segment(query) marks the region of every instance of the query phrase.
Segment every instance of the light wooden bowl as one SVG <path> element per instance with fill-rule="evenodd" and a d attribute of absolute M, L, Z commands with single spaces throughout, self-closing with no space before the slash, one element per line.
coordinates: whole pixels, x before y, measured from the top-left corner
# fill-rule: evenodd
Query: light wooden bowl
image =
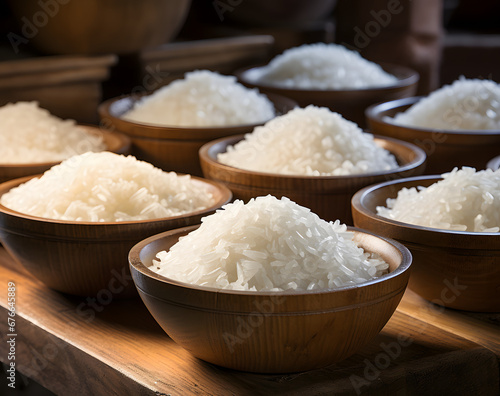
<path fill-rule="evenodd" d="M 173 340 L 199 358 L 218 365 L 239 370 L 266 373 L 279 373 L 303 371 L 325 366 L 342 360 L 355 353 L 374 338 L 393 314 L 406 288 L 411 261 L 411 256 L 406 248 L 399 244 L 367 232 L 354 229 L 356 241 L 367 251 L 379 253 L 390 265 L 390 273 L 379 278 L 359 285 L 328 291 L 314 291 L 291 294 L 284 292 L 248 292 L 221 290 L 207 287 L 195 286 L 165 278 L 148 269 L 158 251 L 167 250 L 182 236 L 195 229 L 195 226 L 158 234 L 137 244 L 130 251 L 129 258 L 132 277 L 143 301 L 155 319 Z"/>
<path fill-rule="evenodd" d="M 405 110 L 419 101 L 423 97 L 412 97 L 379 104 L 369 107 L 366 112 L 369 128 L 373 133 L 403 140 L 416 144 L 426 152 L 428 160 L 426 170 L 426 174 L 440 174 L 451 171 L 455 167 L 470 166 L 478 169 L 484 169 L 488 159 L 498 155 L 500 144 L 500 130 L 480 130 L 476 131 L 466 130 L 459 131 L 451 130 L 435 130 L 401 126 L 386 121 L 385 117 L 392 117 L 396 114 Z"/>
<path fill-rule="evenodd" d="M 327 107 L 336 112 L 340 113 L 343 117 L 356 123 L 362 127 L 366 126 L 365 110 L 368 106 L 385 101 L 408 97 L 415 95 L 419 78 L 418 73 L 406 67 L 393 65 L 382 65 L 384 69 L 398 78 L 398 82 L 392 86 L 378 88 L 345 90 L 305 90 L 284 88 L 263 84 L 256 83 L 256 80 L 261 72 L 263 66 L 246 68 L 235 72 L 240 82 L 249 87 L 253 88 L 257 88 L 264 93 L 272 93 L 282 95 L 290 98 L 296 101 L 300 107 L 305 107 L 310 104 Z"/>
<path fill-rule="evenodd" d="M 0 239 L 3 245 L 20 264 L 37 279 L 53 289 L 75 295 L 108 298 L 110 294 L 117 298 L 130 296 L 136 294 L 127 264 L 127 256 L 131 247 L 140 240 L 163 231 L 200 223 L 202 217 L 212 213 L 218 208 L 231 200 L 231 192 L 222 185 L 194 177 L 202 192 L 208 191 L 215 195 L 215 204 L 207 209 L 173 217 L 142 221 L 102 222 L 98 223 L 54 220 L 23 214 L 0 205 Z M 0 184 L 0 197 L 11 189 L 31 179 L 31 177 L 25 177 Z"/>
<path fill-rule="evenodd" d="M 22 164 L 0 164 L 0 183 L 10 180 L 42 173 L 59 163 L 59 162 L 34 163 Z M 107 150 L 119 154 L 129 154 L 131 145 L 130 139 L 126 135 L 116 132 L 100 129 L 96 127 L 80 125 L 91 135 L 96 136 L 102 136 Z"/>
<path fill-rule="evenodd" d="M 216 140 L 206 144 L 200 150 L 199 154 L 204 176 L 209 179 L 223 183 L 232 191 L 235 199 L 240 199 L 246 202 L 250 199 L 258 196 L 270 194 L 280 198 L 284 196 L 301 205 L 309 208 L 323 219 L 330 221 L 338 219 L 344 223 L 352 225 L 350 202 L 355 192 L 368 185 L 387 180 L 422 174 L 425 167 L 425 155 L 423 151 L 414 145 L 393 139 L 375 137 L 375 143 L 394 154 L 401 166 L 391 171 L 349 176 L 296 176 L 248 171 L 223 164 L 217 161 L 217 155 L 226 151 L 228 145 L 233 145 L 243 139 L 241 135 Z"/>
<path fill-rule="evenodd" d="M 124 54 L 136 52 L 148 47 L 153 47 L 164 43 L 175 37 L 184 23 L 191 5 L 191 0 L 107 0 L 64 1 L 45 2 L 43 7 L 38 0 L 25 0 L 21 1 L 9 0 L 10 6 L 21 27 L 31 23 L 35 32 L 30 40 L 37 49 L 43 52 L 51 54 L 100 54 L 113 53 Z M 39 21 L 45 21 L 41 27 Z"/>
<path fill-rule="evenodd" d="M 463 310 L 485 312 L 500 312 L 499 286 L 500 282 L 500 233 L 482 233 L 450 231 L 418 226 L 387 219 L 376 214 L 376 206 L 386 206 L 386 198 L 395 198 L 399 190 L 404 187 L 428 186 L 442 179 L 436 176 L 425 176 L 387 182 L 365 188 L 356 193 L 352 201 L 354 224 L 359 227 L 389 238 L 393 238 L 409 248 L 413 256 L 412 274 L 410 278 L 409 287 L 424 298 L 440 305 Z"/>
<path fill-rule="evenodd" d="M 208 128 L 196 127 L 189 127 L 161 126 L 150 124 L 142 124 L 124 120 L 121 116 L 133 107 L 140 96 L 126 96 L 106 101 L 98 107 L 101 120 L 101 125 L 108 129 L 122 132 L 132 139 L 132 154 L 138 158 L 149 162 L 158 167 L 168 171 L 172 170 L 177 172 L 186 173 L 198 176 L 202 176 L 198 153 L 199 149 L 206 143 L 218 138 L 252 132 L 255 127 L 262 124 L 243 125 L 231 127 L 212 127 Z M 269 99 L 274 103 L 277 114 L 284 114 L 298 105 L 295 102 L 285 97 L 269 94 Z"/>

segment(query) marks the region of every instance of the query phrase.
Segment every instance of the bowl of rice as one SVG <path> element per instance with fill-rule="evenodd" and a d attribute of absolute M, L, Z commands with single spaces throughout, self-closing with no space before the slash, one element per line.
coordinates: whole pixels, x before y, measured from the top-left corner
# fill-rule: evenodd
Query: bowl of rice
<path fill-rule="evenodd" d="M 352 199 L 354 222 L 356 226 L 399 241 L 409 248 L 413 256 L 412 274 L 410 278 L 409 287 L 425 299 L 442 306 L 469 311 L 486 312 L 500 312 L 499 286 L 500 282 L 500 171 L 485 170 L 476 172 L 474 168 L 465 167 L 439 176 L 432 175 L 385 182 L 360 190 Z"/>
<path fill-rule="evenodd" d="M 278 199 L 272 196 L 261 196 L 244 204 L 240 199 L 202 220 L 202 224 L 162 233 L 140 242 L 131 249 L 129 259 L 132 276 L 140 296 L 152 315 L 172 339 L 200 359 L 231 369 L 264 373 L 280 373 L 304 371 L 335 363 L 355 353 L 374 338 L 393 314 L 405 290 L 409 275 L 411 256 L 406 248 L 399 243 L 335 222 L 326 222 L 308 209 L 286 198 Z"/>
<path fill-rule="evenodd" d="M 231 200 L 231 192 L 222 185 L 195 177 L 163 171 L 133 157 L 106 152 L 88 153 L 72 157 L 53 167 L 42 175 L 12 180 L 0 184 L 0 239 L 3 245 L 22 266 L 36 278 L 51 288 L 69 294 L 107 299 L 111 296 L 126 297 L 136 294 L 127 265 L 127 254 L 131 247 L 140 240 L 163 231 L 199 223 L 200 219 Z"/>
<path fill-rule="evenodd" d="M 31 175 L 42 173 L 63 160 L 88 151 L 96 152 L 105 150 L 121 154 L 128 154 L 130 149 L 130 139 L 121 133 L 104 130 L 88 125 L 79 125 L 73 120 L 65 120 L 55 116 L 45 109 L 39 107 L 38 102 L 16 102 L 0 107 L 0 183 L 9 180 Z"/>
<path fill-rule="evenodd" d="M 368 108 L 366 113 L 369 129 L 374 133 L 411 142 L 425 150 L 428 158 L 426 174 L 439 174 L 447 172 L 455 167 L 469 166 L 478 169 L 484 169 L 488 160 L 498 155 L 500 144 L 500 85 L 490 80 L 468 79 L 461 78 L 450 85 L 446 85 L 425 97 L 413 97 L 381 103 Z"/>
<path fill-rule="evenodd" d="M 233 193 L 235 198 L 247 201 L 253 197 L 269 194 L 279 197 L 286 196 L 301 205 L 308 207 L 325 220 L 338 220 L 352 225 L 350 201 L 355 192 L 368 185 L 378 182 L 406 176 L 422 174 L 425 166 L 425 153 L 416 146 L 399 140 L 377 137 L 364 132 L 355 124 L 328 109 L 310 105 L 305 108 L 297 108 L 256 128 L 250 134 L 219 139 L 204 145 L 200 150 L 200 160 L 205 177 L 225 184 Z"/>
<path fill-rule="evenodd" d="M 235 73 L 240 81 L 248 87 L 257 88 L 262 92 L 282 95 L 293 99 L 302 107 L 312 104 L 327 107 L 363 127 L 366 123 L 364 112 L 367 107 L 376 103 L 408 97 L 415 95 L 419 78 L 418 73 L 405 67 L 396 65 L 380 65 L 364 59 L 356 52 L 336 44 L 315 43 L 290 48 L 270 61 L 267 65 L 250 67 L 240 70 Z"/>
<path fill-rule="evenodd" d="M 101 125 L 108 129 L 120 131 L 132 139 L 132 154 L 138 158 L 147 161 L 160 168 L 200 176 L 202 175 L 198 157 L 198 150 L 204 144 L 217 138 L 250 132 L 255 126 L 260 125 L 273 118 L 278 114 L 283 114 L 296 106 L 295 102 L 287 98 L 276 95 L 263 95 L 256 90 L 247 88 L 237 82 L 235 76 L 226 76 L 206 70 L 198 70 L 186 74 L 184 79 L 176 80 L 147 96 L 127 96 L 108 100 L 99 107 Z"/>

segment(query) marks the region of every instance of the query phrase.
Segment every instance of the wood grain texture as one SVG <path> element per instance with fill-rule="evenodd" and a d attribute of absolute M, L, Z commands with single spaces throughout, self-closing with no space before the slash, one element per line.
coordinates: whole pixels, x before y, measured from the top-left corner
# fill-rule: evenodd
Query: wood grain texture
<path fill-rule="evenodd" d="M 232 194 L 227 188 L 214 182 L 193 177 L 192 179 L 199 189 L 200 193 L 211 193 L 214 198 L 213 204 L 207 208 L 182 215 L 144 221 L 104 222 L 100 223 L 53 220 L 22 214 L 0 205 L 0 236 L 3 246 L 34 276 L 55 290 L 76 295 L 91 296 L 100 293 L 104 296 L 125 297 L 136 294 L 135 288 L 131 282 L 123 283 L 123 277 L 130 277 L 127 258 L 129 250 L 138 242 L 150 236 L 167 230 L 200 223 L 202 217 L 212 213 L 221 206 L 231 200 Z M 29 179 L 29 177 L 6 182 L 0 185 L 0 195 Z"/>
<path fill-rule="evenodd" d="M 310 104 L 327 107 L 331 110 L 339 113 L 345 118 L 356 123 L 362 128 L 366 127 L 365 109 L 371 105 L 382 102 L 403 98 L 410 97 L 416 93 L 419 77 L 418 73 L 405 67 L 392 65 L 381 65 L 384 69 L 398 78 L 398 82 L 392 86 L 386 87 L 367 89 L 343 90 L 303 90 L 277 87 L 265 84 L 260 84 L 253 79 L 254 73 L 258 74 L 260 66 L 241 69 L 236 71 L 235 74 L 242 83 L 247 86 L 253 88 L 258 88 L 261 92 L 268 93 L 272 93 L 288 97 L 296 101 L 301 107 L 305 107 Z"/>
<path fill-rule="evenodd" d="M 435 326 L 431 323 L 397 311 L 376 339 L 357 354 L 342 362 L 325 368 L 297 374 L 267 375 L 252 374 L 225 369 L 198 360 L 171 340 L 155 322 L 139 300 L 118 301 L 114 300 L 106 304 L 96 303 L 100 310 L 92 310 L 85 299 L 74 298 L 51 290 L 27 275 L 14 271 L 8 255 L 0 248 L 0 285 L 14 280 L 17 288 L 18 352 L 17 366 L 22 374 L 28 375 L 58 395 L 173 395 L 323 395 L 327 394 L 344 395 L 368 394 L 372 395 L 411 394 L 497 395 L 499 391 L 499 372 L 497 355 L 473 342 Z M 6 293 L 0 293 L 0 318 L 6 318 Z M 0 360 L 5 361 L 7 343 L 0 343 Z M 1 334 L 7 334 L 6 320 L 2 319 L 0 325 Z M 390 350 L 393 358 L 386 359 Z"/>
<path fill-rule="evenodd" d="M 190 174 L 197 176 L 203 176 L 198 155 L 199 149 L 208 142 L 222 137 L 243 134 L 252 132 L 255 127 L 264 123 L 227 127 L 183 127 L 150 125 L 127 121 L 121 117 L 132 108 L 140 97 L 136 96 L 127 96 L 109 100 L 101 104 L 98 108 L 102 125 L 108 129 L 118 131 L 129 136 L 132 142 L 132 154 L 139 159 L 149 162 L 156 166 L 168 171 L 173 171 Z M 274 104 L 277 114 L 283 114 L 296 107 L 296 102 L 287 98 L 276 95 L 270 95 L 269 98 Z"/>
<path fill-rule="evenodd" d="M 129 255 L 132 276 L 143 301 L 157 321 L 172 339 L 201 359 L 224 367 L 251 372 L 268 373 L 297 372 L 325 366 L 344 359 L 357 351 L 372 340 L 389 319 L 403 295 L 409 276 L 411 260 L 408 250 L 401 245 L 355 229 L 353 239 L 366 251 L 378 254 L 389 264 L 390 273 L 376 280 L 366 282 L 361 286 L 347 287 L 328 292 L 314 291 L 290 294 L 285 292 L 241 292 L 188 285 L 161 277 L 149 269 L 158 252 L 169 249 L 181 237 L 198 227 L 193 226 L 153 236 L 133 247 Z"/>
<path fill-rule="evenodd" d="M 377 215 L 376 206 L 386 206 L 386 198 L 395 198 L 400 189 L 421 186 L 426 187 L 442 179 L 431 176 L 424 176 L 388 182 L 365 188 L 354 195 L 352 202 L 354 222 L 356 226 L 399 241 L 409 248 L 412 253 L 414 261 L 409 286 L 413 290 L 426 299 L 448 307 L 479 312 L 500 312 L 500 299 L 498 298 L 500 290 L 500 233 L 455 232 L 411 225 L 391 220 Z"/>
<path fill-rule="evenodd" d="M 450 171 L 455 167 L 471 166 L 477 169 L 484 169 L 488 161 L 498 154 L 500 146 L 500 130 L 469 131 L 437 130 L 407 127 L 386 122 L 383 117 L 393 117 L 398 113 L 404 111 L 423 98 L 413 97 L 383 103 L 369 108 L 366 113 L 369 128 L 373 133 L 403 140 L 413 143 L 424 149 L 428 157 L 427 161 L 426 174 L 438 175 Z"/>
<path fill-rule="evenodd" d="M 233 193 L 235 199 L 241 199 L 246 202 L 251 198 L 264 195 L 270 194 L 280 198 L 284 196 L 301 205 L 309 208 L 323 219 L 330 221 L 338 220 L 352 226 L 351 205 L 351 198 L 359 189 L 375 183 L 402 177 L 422 174 L 425 166 L 425 155 L 422 150 L 414 145 L 408 145 L 400 141 L 376 137 L 375 143 L 394 154 L 398 161 L 400 166 L 395 170 L 361 175 L 337 176 L 316 176 L 282 175 L 275 173 L 254 172 L 225 165 L 217 161 L 217 155 L 226 151 L 228 146 L 233 145 L 242 140 L 244 136 L 234 136 L 215 140 L 203 146 L 199 153 L 201 166 L 205 177 L 225 184 Z"/>
<path fill-rule="evenodd" d="M 444 309 L 425 300 L 413 291 L 409 289 L 405 292 L 405 297 L 398 309 L 415 318 L 431 323 L 435 326 L 460 336 L 486 348 L 493 352 L 500 358 L 500 313 L 483 314 L 479 313 L 458 311 L 450 309 Z"/>

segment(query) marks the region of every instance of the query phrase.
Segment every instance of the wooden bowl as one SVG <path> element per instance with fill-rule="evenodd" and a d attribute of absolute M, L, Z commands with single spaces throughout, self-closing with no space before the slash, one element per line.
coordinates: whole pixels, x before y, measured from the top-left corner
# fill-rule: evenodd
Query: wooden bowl
<path fill-rule="evenodd" d="M 101 120 L 101 125 L 109 129 L 119 131 L 129 136 L 132 141 L 132 154 L 138 158 L 149 162 L 158 167 L 168 171 L 172 170 L 178 172 L 202 176 L 198 153 L 199 149 L 206 143 L 218 138 L 252 132 L 255 127 L 265 123 L 227 127 L 179 127 L 161 126 L 150 124 L 143 124 L 125 120 L 121 116 L 132 108 L 140 96 L 126 96 L 106 101 L 98 107 Z M 268 95 L 270 100 L 274 103 L 277 114 L 284 114 L 298 105 L 295 102 L 285 97 L 274 95 Z"/>
<path fill-rule="evenodd" d="M 208 191 L 215 195 L 215 204 L 206 209 L 178 216 L 144 221 L 98 222 L 100 223 L 53 220 L 20 213 L 0 205 L 0 238 L 3 245 L 20 264 L 36 278 L 51 288 L 69 294 L 107 299 L 111 296 L 118 297 L 127 297 L 136 294 L 127 265 L 127 256 L 131 247 L 140 240 L 163 231 L 200 223 L 202 217 L 212 213 L 217 209 L 231 200 L 231 192 L 222 185 L 209 181 L 193 177 L 200 187 L 200 191 Z M 33 177 L 25 177 L 0 184 L 0 197 L 11 189 L 27 181 Z"/>
<path fill-rule="evenodd" d="M 500 145 L 500 130 L 480 130 L 476 131 L 466 130 L 436 130 L 401 126 L 386 121 L 385 117 L 392 117 L 396 114 L 405 110 L 419 101 L 423 97 L 412 97 L 379 104 L 369 107 L 366 112 L 369 128 L 373 133 L 403 140 L 416 144 L 426 152 L 428 160 L 426 170 L 426 174 L 440 174 L 451 171 L 455 167 L 469 166 L 483 170 L 488 159 L 498 154 Z"/>
<path fill-rule="evenodd" d="M 184 23 L 191 5 L 191 0 L 123 0 L 47 1 L 42 4 L 37 0 L 9 1 L 15 17 L 29 36 L 29 40 L 40 51 L 51 54 L 102 54 L 111 53 L 124 54 L 137 52 L 145 48 L 160 45 L 174 38 Z"/>
<path fill-rule="evenodd" d="M 200 150 L 200 159 L 204 175 L 208 179 L 214 180 L 224 184 L 232 191 L 235 199 L 241 199 L 246 202 L 251 198 L 263 195 L 271 194 L 277 197 L 286 196 L 298 204 L 309 208 L 325 220 L 332 221 L 338 219 L 345 224 L 352 224 L 350 201 L 355 192 L 364 187 L 378 182 L 413 175 L 421 175 L 425 167 L 425 155 L 423 151 L 414 145 L 393 139 L 375 137 L 375 142 L 392 153 L 397 159 L 400 166 L 393 170 L 359 175 L 339 176 L 299 176 L 257 172 L 237 168 L 223 164 L 217 161 L 217 155 L 226 151 L 228 146 L 235 144 L 244 138 L 240 135 L 216 140 L 206 144 Z"/>
<path fill-rule="evenodd" d="M 42 173 L 61 162 L 62 161 L 56 162 L 35 163 L 21 164 L 0 164 L 0 183 L 10 180 L 37 174 Z M 94 136 L 102 136 L 107 150 L 119 154 L 129 154 L 131 143 L 129 138 L 123 134 L 117 132 L 100 129 L 96 127 L 79 125 L 86 129 L 87 133 Z"/>
<path fill-rule="evenodd" d="M 413 256 L 412 274 L 410 278 L 409 287 L 424 298 L 437 304 L 456 309 L 484 312 L 500 312 L 499 286 L 500 282 L 500 233 L 483 233 L 451 231 L 413 225 L 387 219 L 376 214 L 376 206 L 386 206 L 386 198 L 395 198 L 399 190 L 404 187 L 428 186 L 442 179 L 437 176 L 425 176 L 387 182 L 364 188 L 354 195 L 352 202 L 354 222 L 356 226 L 398 241 L 409 248 Z"/>
<path fill-rule="evenodd" d="M 329 291 L 312 291 L 299 293 L 234 291 L 191 285 L 163 277 L 148 269 L 158 251 L 167 250 L 182 236 L 195 229 L 196 226 L 166 232 L 149 238 L 132 247 L 129 255 L 130 267 L 134 282 L 143 301 L 155 319 L 173 340 L 199 358 L 218 365 L 238 370 L 266 373 L 279 373 L 305 371 L 335 363 L 355 353 L 374 338 L 393 314 L 405 290 L 408 281 L 411 256 L 406 248 L 395 242 L 355 228 L 355 239 L 365 250 L 379 253 L 389 264 L 391 272 L 373 281 Z"/>
<path fill-rule="evenodd" d="M 365 89 L 339 90 L 303 90 L 278 87 L 265 84 L 260 84 L 255 81 L 264 66 L 246 68 L 238 71 L 235 74 L 241 82 L 248 87 L 257 88 L 264 93 L 272 93 L 282 95 L 290 98 L 296 101 L 300 107 L 305 107 L 310 104 L 327 107 L 336 112 L 340 113 L 343 117 L 356 123 L 363 128 L 366 125 L 365 110 L 369 105 L 385 101 L 408 97 L 415 95 L 419 78 L 418 73 L 406 67 L 393 65 L 382 65 L 384 70 L 394 75 L 398 78 L 398 82 L 394 85 L 385 87 Z"/>

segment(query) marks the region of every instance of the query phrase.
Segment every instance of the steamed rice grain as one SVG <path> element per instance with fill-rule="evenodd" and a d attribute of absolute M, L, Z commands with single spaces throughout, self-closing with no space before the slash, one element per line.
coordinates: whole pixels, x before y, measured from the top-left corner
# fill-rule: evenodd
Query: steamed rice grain
<path fill-rule="evenodd" d="M 398 192 L 397 198 L 387 200 L 387 207 L 377 207 L 377 213 L 384 217 L 406 223 L 428 227 L 457 231 L 482 232 L 500 232 L 500 170 L 494 171 L 490 169 L 476 172 L 474 168 L 463 167 L 460 171 L 457 167 L 451 172 L 442 175 L 443 179 L 426 188 L 422 187 L 416 188 L 404 188 Z"/>
<path fill-rule="evenodd" d="M 214 214 L 203 218 L 201 226 L 181 239 L 167 251 L 159 252 L 150 269 L 165 277 L 191 284 L 223 289 L 259 291 L 300 291 L 334 289 L 345 286 L 358 284 L 379 277 L 387 272 L 388 264 L 379 257 L 364 251 L 352 240 L 353 232 L 348 232 L 345 225 L 335 222 L 326 222 L 308 209 L 297 204 L 284 197 L 279 199 L 269 195 L 251 200 L 246 204 L 239 200 L 225 206 Z"/>
<path fill-rule="evenodd" d="M 500 130 L 500 84 L 490 80 L 470 79 L 461 78 L 450 85 L 446 85 L 435 91 L 412 106 L 405 111 L 398 114 L 392 119 L 388 117 L 388 121 L 399 125 L 433 129 L 452 130 Z"/>
<path fill-rule="evenodd" d="M 47 110 L 40 108 L 37 102 L 18 102 L 8 104 L 0 108 L 0 161 L 4 164 L 19 164 L 57 162 L 88 151 L 98 152 L 106 149 L 102 136 L 91 135 L 83 128 L 77 125 L 74 120 L 64 120 L 52 115 Z"/>
<path fill-rule="evenodd" d="M 186 74 L 184 79 L 177 80 L 138 101 L 132 109 L 123 115 L 124 119 L 134 122 L 168 126 L 197 127 L 232 126 L 258 124 L 263 123 L 275 116 L 274 105 L 265 95 L 261 94 L 255 89 L 249 89 L 238 83 L 235 76 L 226 76 L 206 70 L 190 72 Z"/>
<path fill-rule="evenodd" d="M 318 43 L 314 44 L 308 44 L 289 49 L 276 57 L 266 66 L 260 69 L 256 69 L 247 76 L 251 79 L 261 84 L 286 88 L 308 90 L 332 90 L 363 89 L 388 86 L 393 85 L 398 81 L 396 77 L 384 71 L 380 66 L 361 57 L 358 52 L 352 51 L 340 45 L 334 44 Z"/>
<path fill-rule="evenodd" d="M 290 175 L 325 176 L 333 176 L 359 174 L 391 170 L 398 166 L 396 159 L 392 154 L 375 143 L 371 134 L 365 133 L 354 123 L 343 118 L 340 114 L 332 112 L 328 109 L 311 105 L 303 109 L 297 108 L 268 122 L 264 126 L 256 127 L 252 133 L 246 135 L 244 139 L 233 146 L 228 146 L 227 151 L 218 155 L 218 161 L 231 166 L 252 171 Z"/>
<path fill-rule="evenodd" d="M 61 220 L 100 222 L 107 221 L 134 221 L 175 216 L 207 208 L 214 203 L 213 195 L 200 188 L 200 184 L 187 175 L 180 176 L 173 172 L 165 172 L 146 162 L 138 161 L 135 157 L 119 155 L 109 152 L 93 153 L 89 152 L 66 160 L 46 172 L 39 178 L 32 179 L 4 194 L 0 201 L 2 205 L 19 212 L 40 217 Z"/>

